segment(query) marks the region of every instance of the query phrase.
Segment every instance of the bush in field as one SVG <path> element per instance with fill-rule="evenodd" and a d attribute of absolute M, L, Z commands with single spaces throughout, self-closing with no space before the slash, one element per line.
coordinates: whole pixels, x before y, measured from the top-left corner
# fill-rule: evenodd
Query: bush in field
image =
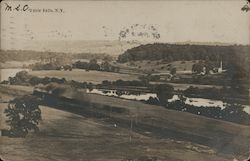
<path fill-rule="evenodd" d="M 40 110 L 36 99 L 32 96 L 24 96 L 20 98 L 15 98 L 15 99 L 9 102 L 8 107 L 4 112 L 8 118 L 7 123 L 10 127 L 9 134 L 14 137 L 24 137 L 29 133 L 27 132 L 32 131 L 32 130 L 36 132 L 39 131 L 38 124 L 41 119 L 41 110 Z"/>

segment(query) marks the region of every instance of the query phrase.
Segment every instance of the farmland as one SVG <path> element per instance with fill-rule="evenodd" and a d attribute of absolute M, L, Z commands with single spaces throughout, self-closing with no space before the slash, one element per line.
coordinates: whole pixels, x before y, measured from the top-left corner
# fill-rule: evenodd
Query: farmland
<path fill-rule="evenodd" d="M 123 74 L 108 72 L 91 71 L 87 71 L 79 69 L 75 69 L 72 71 L 59 71 L 55 70 L 41 71 L 30 71 L 30 74 L 35 76 L 42 77 L 51 77 L 64 78 L 67 80 L 73 80 L 83 82 L 85 82 L 100 83 L 105 80 L 107 80 L 114 81 L 119 79 L 126 80 L 136 80 L 139 78 L 135 75 Z"/>
<path fill-rule="evenodd" d="M 136 70 L 140 70 L 147 73 L 152 73 L 156 72 L 163 73 L 169 73 L 171 68 L 176 68 L 178 74 L 179 73 L 191 73 L 192 69 L 192 65 L 199 61 L 180 61 L 166 62 L 163 60 L 143 60 L 139 61 L 130 61 L 125 63 L 117 64 L 122 68 L 131 68 Z"/>

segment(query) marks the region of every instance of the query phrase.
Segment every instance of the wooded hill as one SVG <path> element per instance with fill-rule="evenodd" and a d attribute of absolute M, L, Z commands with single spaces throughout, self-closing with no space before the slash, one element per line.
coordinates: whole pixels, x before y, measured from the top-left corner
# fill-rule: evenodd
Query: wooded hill
<path fill-rule="evenodd" d="M 230 61 L 234 61 L 240 59 L 244 59 L 249 56 L 250 48 L 250 46 L 237 45 L 225 46 L 200 45 L 191 45 L 187 44 L 183 45 L 175 44 L 170 44 L 156 43 L 154 44 L 150 44 L 142 45 L 127 50 L 122 54 L 118 57 L 118 61 L 123 63 L 124 62 L 132 61 L 149 60 L 164 60 L 168 62 L 175 61 L 180 61 L 199 60 L 203 60 L 218 61 L 222 60 L 226 62 Z"/>
<path fill-rule="evenodd" d="M 241 75 L 249 75 L 250 71 L 250 46 L 238 45 L 226 45 L 222 46 L 216 45 L 201 45 L 177 44 L 173 44 L 156 43 L 152 44 L 141 45 L 127 50 L 122 54 L 118 58 L 118 62 L 123 63 L 131 61 L 154 60 L 162 60 L 163 64 L 165 62 L 180 61 L 201 60 L 217 62 L 223 61 L 223 67 L 234 73 L 236 72 Z"/>

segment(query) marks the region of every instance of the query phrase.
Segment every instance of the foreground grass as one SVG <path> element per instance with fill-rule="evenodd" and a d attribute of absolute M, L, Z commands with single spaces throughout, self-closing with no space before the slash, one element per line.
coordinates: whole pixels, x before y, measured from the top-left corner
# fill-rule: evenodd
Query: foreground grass
<path fill-rule="evenodd" d="M 0 137 L 1 147 L 1 157 L 5 160 L 17 161 L 22 160 L 41 160 L 45 161 L 54 160 L 61 161 L 84 160 L 115 161 L 119 161 L 130 158 L 136 160 L 145 157 L 156 157 L 160 160 L 165 161 L 198 160 L 203 161 L 223 161 L 229 159 L 225 156 L 219 156 L 211 149 L 207 147 L 182 141 L 176 141 L 168 139 L 157 139 L 145 136 L 121 127 L 114 127 L 113 124 L 108 124 L 99 119 L 88 118 L 67 112 L 62 111 L 43 106 L 41 107 L 42 111 L 43 120 L 40 125 L 40 133 L 37 135 L 30 134 L 27 138 L 14 138 Z M 1 114 L 4 107 L 1 104 Z M 128 140 L 132 135 L 132 141 Z"/>
<path fill-rule="evenodd" d="M 80 108 L 74 112 L 70 112 L 54 109 L 60 107 L 54 107 L 50 108 L 45 106 L 42 107 L 42 114 L 43 120 L 40 126 L 41 132 L 37 135 L 31 135 L 24 139 L 18 139 L 1 137 L 0 144 L 9 148 L 1 150 L 1 155 L 8 160 L 18 160 L 21 156 L 22 160 L 32 160 L 29 158 L 36 158 L 33 160 L 119 160 L 126 158 L 133 158 L 137 159 L 145 155 L 158 157 L 158 160 L 176 161 L 185 160 L 214 161 L 233 160 L 234 156 L 239 156 L 248 151 L 250 133 L 249 126 L 244 126 L 237 124 L 212 119 L 181 112 L 168 110 L 158 106 L 144 104 L 140 102 L 91 94 L 85 95 L 80 93 L 76 94 L 68 92 L 63 96 L 84 101 L 88 100 L 91 103 L 106 106 L 104 105 L 125 109 L 129 112 L 119 113 L 98 110 L 94 108 L 90 109 L 105 115 L 101 118 L 94 115 L 86 115 L 85 111 L 95 106 L 86 107 L 82 105 L 69 105 L 62 103 L 72 110 L 72 106 Z M 1 104 L 1 114 L 7 104 Z M 133 124 L 133 128 L 131 132 L 130 125 L 132 119 Z M 133 138 L 130 143 L 130 136 Z"/>

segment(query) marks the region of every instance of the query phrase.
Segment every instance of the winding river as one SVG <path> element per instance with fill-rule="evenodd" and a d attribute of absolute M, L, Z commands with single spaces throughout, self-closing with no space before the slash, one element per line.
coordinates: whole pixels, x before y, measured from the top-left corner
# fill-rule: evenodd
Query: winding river
<path fill-rule="evenodd" d="M 110 96 L 117 97 L 125 99 L 141 101 L 145 101 L 149 99 L 150 97 L 154 98 L 158 98 L 157 97 L 156 93 L 149 93 L 133 94 L 129 94 L 127 93 L 118 95 L 117 90 L 108 90 L 94 89 L 92 90 L 87 90 L 87 93 L 97 94 L 106 96 Z M 222 109 L 224 109 L 226 105 L 226 103 L 222 101 L 218 100 L 207 99 L 203 98 L 192 98 L 186 97 L 186 99 L 185 103 L 191 105 L 199 107 L 201 106 L 212 107 L 219 107 Z M 250 106 L 248 105 L 243 105 L 244 107 L 244 109 L 243 109 L 246 113 L 250 114 Z M 176 101 L 174 100 L 179 100 L 179 97 L 176 95 L 174 95 L 173 98 L 169 99 L 169 102 Z"/>

